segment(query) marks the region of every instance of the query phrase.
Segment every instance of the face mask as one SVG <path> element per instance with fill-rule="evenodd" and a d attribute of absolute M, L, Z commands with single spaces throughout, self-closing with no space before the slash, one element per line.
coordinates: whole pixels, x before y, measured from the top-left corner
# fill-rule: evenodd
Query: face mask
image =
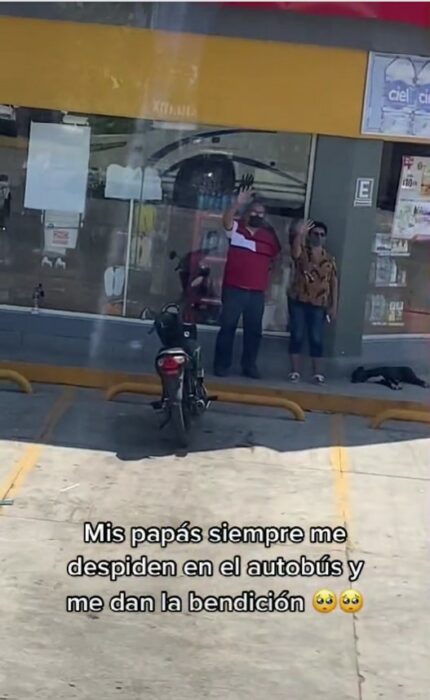
<path fill-rule="evenodd" d="M 253 228 L 260 228 L 264 223 L 264 217 L 260 215 L 252 214 L 249 218 L 249 225 Z"/>
<path fill-rule="evenodd" d="M 324 237 L 317 234 L 314 234 L 310 233 L 309 238 L 309 245 L 312 247 L 324 247 L 325 243 L 325 239 Z"/>

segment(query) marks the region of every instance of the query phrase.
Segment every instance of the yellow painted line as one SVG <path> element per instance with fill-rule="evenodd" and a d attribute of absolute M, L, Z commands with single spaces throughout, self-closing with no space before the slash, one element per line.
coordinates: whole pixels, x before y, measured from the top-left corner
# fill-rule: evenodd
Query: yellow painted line
<path fill-rule="evenodd" d="M 350 486 L 349 474 L 350 470 L 350 463 L 348 449 L 343 444 L 343 420 L 341 415 L 334 415 L 332 418 L 332 428 L 333 444 L 330 451 L 330 460 L 334 476 L 335 484 L 335 494 L 337 515 L 342 525 L 347 529 L 349 536 L 351 535 Z"/>
<path fill-rule="evenodd" d="M 8 498 L 14 498 L 20 487 L 28 474 L 35 466 L 42 452 L 42 445 L 37 444 L 33 444 L 25 448 L 24 453 L 0 487 L 0 500 Z"/>
<path fill-rule="evenodd" d="M 26 447 L 22 456 L 15 465 L 0 486 L 0 500 L 14 498 L 22 486 L 28 475 L 36 465 L 42 453 L 44 447 L 44 443 L 50 439 L 55 428 L 70 406 L 74 397 L 74 390 L 67 388 L 56 401 L 48 414 L 46 419 L 38 435 L 40 442 L 31 444 Z M 0 515 L 3 509 L 0 506 Z"/>

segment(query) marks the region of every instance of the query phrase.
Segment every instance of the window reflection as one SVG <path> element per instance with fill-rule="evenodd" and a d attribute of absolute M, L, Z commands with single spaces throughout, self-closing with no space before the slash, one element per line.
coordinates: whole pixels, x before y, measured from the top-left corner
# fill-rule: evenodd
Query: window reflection
<path fill-rule="evenodd" d="M 6 106 L 0 112 L 0 303 L 30 307 L 33 289 L 40 281 L 45 291 L 44 307 L 66 311 L 139 317 L 144 309 L 156 309 L 168 301 L 182 300 L 190 317 L 203 324 L 216 325 L 219 317 L 221 289 L 227 246 L 221 223 L 223 209 L 227 207 L 236 186 L 244 174 L 253 174 L 257 191 L 267 204 L 269 218 L 284 248 L 284 258 L 273 273 L 266 304 L 264 327 L 266 331 L 284 332 L 286 325 L 286 293 L 289 271 L 288 248 L 288 227 L 292 218 L 303 217 L 311 138 L 305 135 L 188 125 L 88 115 L 68 115 L 62 112 Z M 32 209 L 25 207 L 25 192 L 31 122 L 51 124 L 71 123 L 90 126 L 91 132 L 85 208 L 82 213 Z M 126 195 L 133 190 L 133 203 Z"/>

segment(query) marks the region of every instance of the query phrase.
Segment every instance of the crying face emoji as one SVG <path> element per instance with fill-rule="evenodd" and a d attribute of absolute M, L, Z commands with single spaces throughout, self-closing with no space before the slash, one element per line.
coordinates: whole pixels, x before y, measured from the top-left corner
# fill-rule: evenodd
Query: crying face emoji
<path fill-rule="evenodd" d="M 341 595 L 339 600 L 339 604 L 341 608 L 344 612 L 351 613 L 355 613 L 360 611 L 363 606 L 363 598 L 360 592 L 354 589 L 346 589 Z"/>
<path fill-rule="evenodd" d="M 313 606 L 315 610 L 321 613 L 327 613 L 331 612 L 335 609 L 337 604 L 337 600 L 335 594 L 331 591 L 326 589 L 322 589 L 316 593 L 313 597 Z"/>

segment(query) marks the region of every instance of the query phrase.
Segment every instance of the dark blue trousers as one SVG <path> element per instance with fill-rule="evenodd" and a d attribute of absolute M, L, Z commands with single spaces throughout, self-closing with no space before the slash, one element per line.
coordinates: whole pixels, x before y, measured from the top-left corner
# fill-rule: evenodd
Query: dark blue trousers
<path fill-rule="evenodd" d="M 289 315 L 289 321 L 288 326 L 290 333 L 290 353 L 294 355 L 299 355 L 302 350 L 306 332 L 308 336 L 310 353 L 311 358 L 321 358 L 323 355 L 323 336 L 325 323 L 326 309 L 314 305 L 293 300 L 290 297 L 288 301 Z"/>
<path fill-rule="evenodd" d="M 247 370 L 254 368 L 256 363 L 262 335 L 262 322 L 265 304 L 265 297 L 263 292 L 259 291 L 246 290 L 230 287 L 224 287 L 222 299 L 223 304 L 220 322 L 221 327 L 217 337 L 214 362 L 214 369 L 219 370 L 227 370 L 231 367 L 235 334 L 241 315 L 243 318 L 243 338 L 242 369 Z"/>

